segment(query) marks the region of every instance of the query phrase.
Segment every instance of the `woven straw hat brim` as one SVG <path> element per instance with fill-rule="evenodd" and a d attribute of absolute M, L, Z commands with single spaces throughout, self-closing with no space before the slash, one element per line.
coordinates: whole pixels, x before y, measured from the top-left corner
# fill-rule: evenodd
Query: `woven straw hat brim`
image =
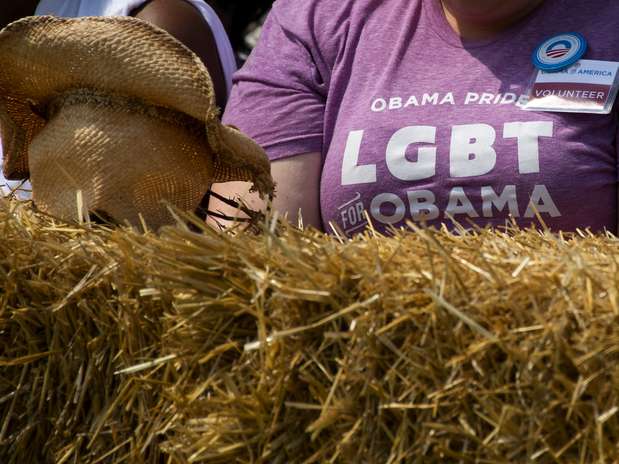
<path fill-rule="evenodd" d="M 250 181 L 261 195 L 271 194 L 274 187 L 266 154 L 256 143 L 233 128 L 222 125 L 219 120 L 211 78 L 201 60 L 186 47 L 166 32 L 148 23 L 132 17 L 109 17 L 63 18 L 42 16 L 25 18 L 11 24 L 0 32 L 0 117 L 1 133 L 5 154 L 4 173 L 9 178 L 24 178 L 28 176 L 28 150 L 33 139 L 47 123 L 41 115 L 51 100 L 77 89 L 86 89 L 138 99 L 149 105 L 165 108 L 190 116 L 204 125 L 214 164 L 213 182 Z"/>
<path fill-rule="evenodd" d="M 213 167 L 211 156 L 203 156 L 211 150 L 199 127 L 186 127 L 170 119 L 174 116 L 161 110 L 148 110 L 138 104 L 120 98 L 83 92 L 73 94 L 54 105 L 52 117 L 33 141 L 29 153 L 34 203 L 43 211 L 66 221 L 75 221 L 88 215 L 137 226 L 144 224 L 155 230 L 174 221 L 169 206 L 185 211 L 195 211 L 212 179 Z"/>

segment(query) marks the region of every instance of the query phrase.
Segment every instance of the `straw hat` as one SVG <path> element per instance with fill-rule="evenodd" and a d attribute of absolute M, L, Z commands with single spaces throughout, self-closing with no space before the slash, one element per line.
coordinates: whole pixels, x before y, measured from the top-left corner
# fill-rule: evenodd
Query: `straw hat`
<path fill-rule="evenodd" d="M 31 178 L 34 202 L 42 210 L 66 220 L 74 220 L 86 212 L 100 214 L 119 222 L 128 221 L 137 226 L 143 218 L 149 226 L 156 228 L 172 221 L 166 202 L 184 210 L 195 210 L 212 182 L 251 181 L 261 196 L 271 194 L 274 188 L 267 157 L 257 144 L 234 128 L 222 125 L 219 121 L 211 79 L 205 67 L 196 55 L 166 32 L 146 22 L 130 17 L 95 17 L 71 19 L 43 16 L 25 18 L 13 23 L 0 32 L 0 125 L 4 156 L 3 174 L 9 179 Z"/>

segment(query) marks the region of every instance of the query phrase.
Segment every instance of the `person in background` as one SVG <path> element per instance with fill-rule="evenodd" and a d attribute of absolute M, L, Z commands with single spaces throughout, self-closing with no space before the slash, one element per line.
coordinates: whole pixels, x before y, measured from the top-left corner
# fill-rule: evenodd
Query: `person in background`
<path fill-rule="evenodd" d="M 540 67 L 532 58 L 535 52 L 545 53 L 548 62 L 560 62 L 582 48 L 578 36 L 589 42 L 581 72 L 575 66 L 568 72 L 584 88 L 594 88 L 584 81 L 613 71 L 592 71 L 589 66 L 616 70 L 619 59 L 619 3 L 615 0 L 591 0 L 585 3 L 568 0 L 278 0 L 266 20 L 259 43 L 237 75 L 224 119 L 255 139 L 268 153 L 278 192 L 273 207 L 294 222 L 300 209 L 304 222 L 329 232 L 332 225 L 350 235 L 368 229 L 370 220 L 379 232 L 406 225 L 407 220 L 429 225 L 454 224 L 501 227 L 513 219 L 521 226 L 540 225 L 540 219 L 553 230 L 617 231 L 618 104 L 610 114 L 523 109 L 534 94 L 529 85 Z M 605 83 L 603 91 L 561 90 L 561 86 L 543 91 L 551 96 L 555 91 L 574 99 L 574 103 L 594 105 L 596 98 L 613 94 Z M 215 185 L 212 191 L 260 208 L 242 184 Z M 209 209 L 235 213 L 214 198 Z"/>

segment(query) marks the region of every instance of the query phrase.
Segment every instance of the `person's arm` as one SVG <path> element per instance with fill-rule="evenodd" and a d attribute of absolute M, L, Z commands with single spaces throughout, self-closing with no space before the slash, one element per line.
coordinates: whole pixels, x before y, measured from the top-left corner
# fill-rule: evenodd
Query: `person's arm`
<path fill-rule="evenodd" d="M 320 181 L 322 165 L 321 154 L 316 152 L 297 155 L 271 162 L 271 172 L 276 185 L 276 196 L 273 202 L 273 209 L 281 215 L 287 215 L 289 221 L 294 224 L 298 224 L 298 214 L 301 213 L 303 226 L 312 226 L 322 231 L 322 224 L 320 212 Z M 266 201 L 260 199 L 257 193 L 249 193 L 250 184 L 242 182 L 229 182 L 231 183 L 214 184 L 212 188 L 213 192 L 230 199 L 240 199 L 249 207 L 254 210 L 264 210 Z M 228 216 L 235 216 L 238 210 L 211 196 L 208 211 L 220 212 Z M 208 216 L 208 222 L 215 226 L 228 226 L 227 222 Z"/>
<path fill-rule="evenodd" d="M 324 23 L 316 15 L 317 1 L 277 0 L 266 20 L 258 43 L 244 66 L 235 76 L 231 94 L 222 122 L 234 126 L 255 140 L 267 153 L 271 162 L 271 172 L 276 184 L 274 208 L 279 214 L 285 214 L 294 225 L 300 209 L 304 224 L 321 229 L 320 187 L 323 167 L 325 112 L 332 66 L 336 54 L 317 41 L 314 25 Z M 244 198 L 254 210 L 265 206 L 246 197 L 247 185 L 213 185 L 212 191 L 223 196 Z M 208 209 L 213 212 L 220 210 L 231 215 L 235 213 L 235 208 L 227 208 L 213 198 Z"/>
<path fill-rule="evenodd" d="M 225 77 L 219 56 L 216 42 L 210 27 L 202 15 L 195 7 L 185 0 L 151 0 L 132 12 L 133 16 L 151 23 L 167 31 L 200 57 L 210 73 L 213 82 L 217 103 L 220 108 L 224 108 L 227 100 L 227 89 Z"/>

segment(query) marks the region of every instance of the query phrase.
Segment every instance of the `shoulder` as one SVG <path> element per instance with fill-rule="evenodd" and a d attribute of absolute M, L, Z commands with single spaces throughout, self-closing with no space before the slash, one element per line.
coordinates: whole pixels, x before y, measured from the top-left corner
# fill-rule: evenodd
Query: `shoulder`
<path fill-rule="evenodd" d="M 217 40 L 211 27 L 201 12 L 193 4 L 186 0 L 149 0 L 131 12 L 132 16 L 149 22 L 165 30 L 181 42 L 200 57 L 211 74 L 219 106 L 223 107 L 226 101 L 227 89 L 227 80 L 224 69 L 222 67 L 217 45 Z"/>
<path fill-rule="evenodd" d="M 354 6 L 354 0 L 311 0 L 301 2 L 297 0 L 278 0 L 274 4 L 272 9 L 267 18 L 267 24 L 274 23 L 283 30 L 303 39 L 310 40 L 314 37 L 319 39 L 332 32 L 347 21 Z"/>
<path fill-rule="evenodd" d="M 586 38 L 589 44 L 589 50 L 588 55 L 594 59 L 599 59 L 619 61 L 619 0 L 589 0 L 583 3 L 575 1 L 563 0 L 546 0 L 551 1 L 561 8 L 561 20 L 565 25 L 565 32 L 579 32 Z M 549 25 L 553 24 L 552 18 L 545 18 Z"/>
<path fill-rule="evenodd" d="M 395 3 L 405 4 L 408 0 L 276 0 L 265 25 L 265 30 L 272 28 L 277 29 L 291 39 L 300 43 L 313 54 L 318 54 L 331 65 L 339 53 L 364 25 L 366 21 L 372 16 L 384 14 L 385 10 Z M 409 0 L 415 2 L 421 0 Z"/>
<path fill-rule="evenodd" d="M 185 24 L 187 27 L 199 25 L 202 27 L 208 27 L 208 25 L 204 20 L 202 14 L 189 2 L 185 0 L 149 0 L 142 2 L 130 12 L 132 16 L 143 17 L 147 17 L 152 20 L 179 28 Z"/>
<path fill-rule="evenodd" d="M 270 16 L 283 27 L 298 30 L 308 29 L 316 33 L 327 33 L 336 31 L 347 25 L 359 22 L 373 13 L 384 4 L 394 2 L 394 0 L 308 0 L 304 1 L 294 0 L 277 0 L 273 6 Z M 395 0 L 401 4 L 404 0 Z"/>
<path fill-rule="evenodd" d="M 584 33 L 595 33 L 596 30 L 608 31 L 610 29 L 616 29 L 612 36 L 619 36 L 619 2 L 615 0 L 589 0 L 585 3 L 567 0 L 546 0 L 550 11 L 556 11 L 559 16 L 554 19 L 548 15 L 543 18 L 550 24 L 557 20 L 561 23 L 568 24 L 576 31 Z"/>

